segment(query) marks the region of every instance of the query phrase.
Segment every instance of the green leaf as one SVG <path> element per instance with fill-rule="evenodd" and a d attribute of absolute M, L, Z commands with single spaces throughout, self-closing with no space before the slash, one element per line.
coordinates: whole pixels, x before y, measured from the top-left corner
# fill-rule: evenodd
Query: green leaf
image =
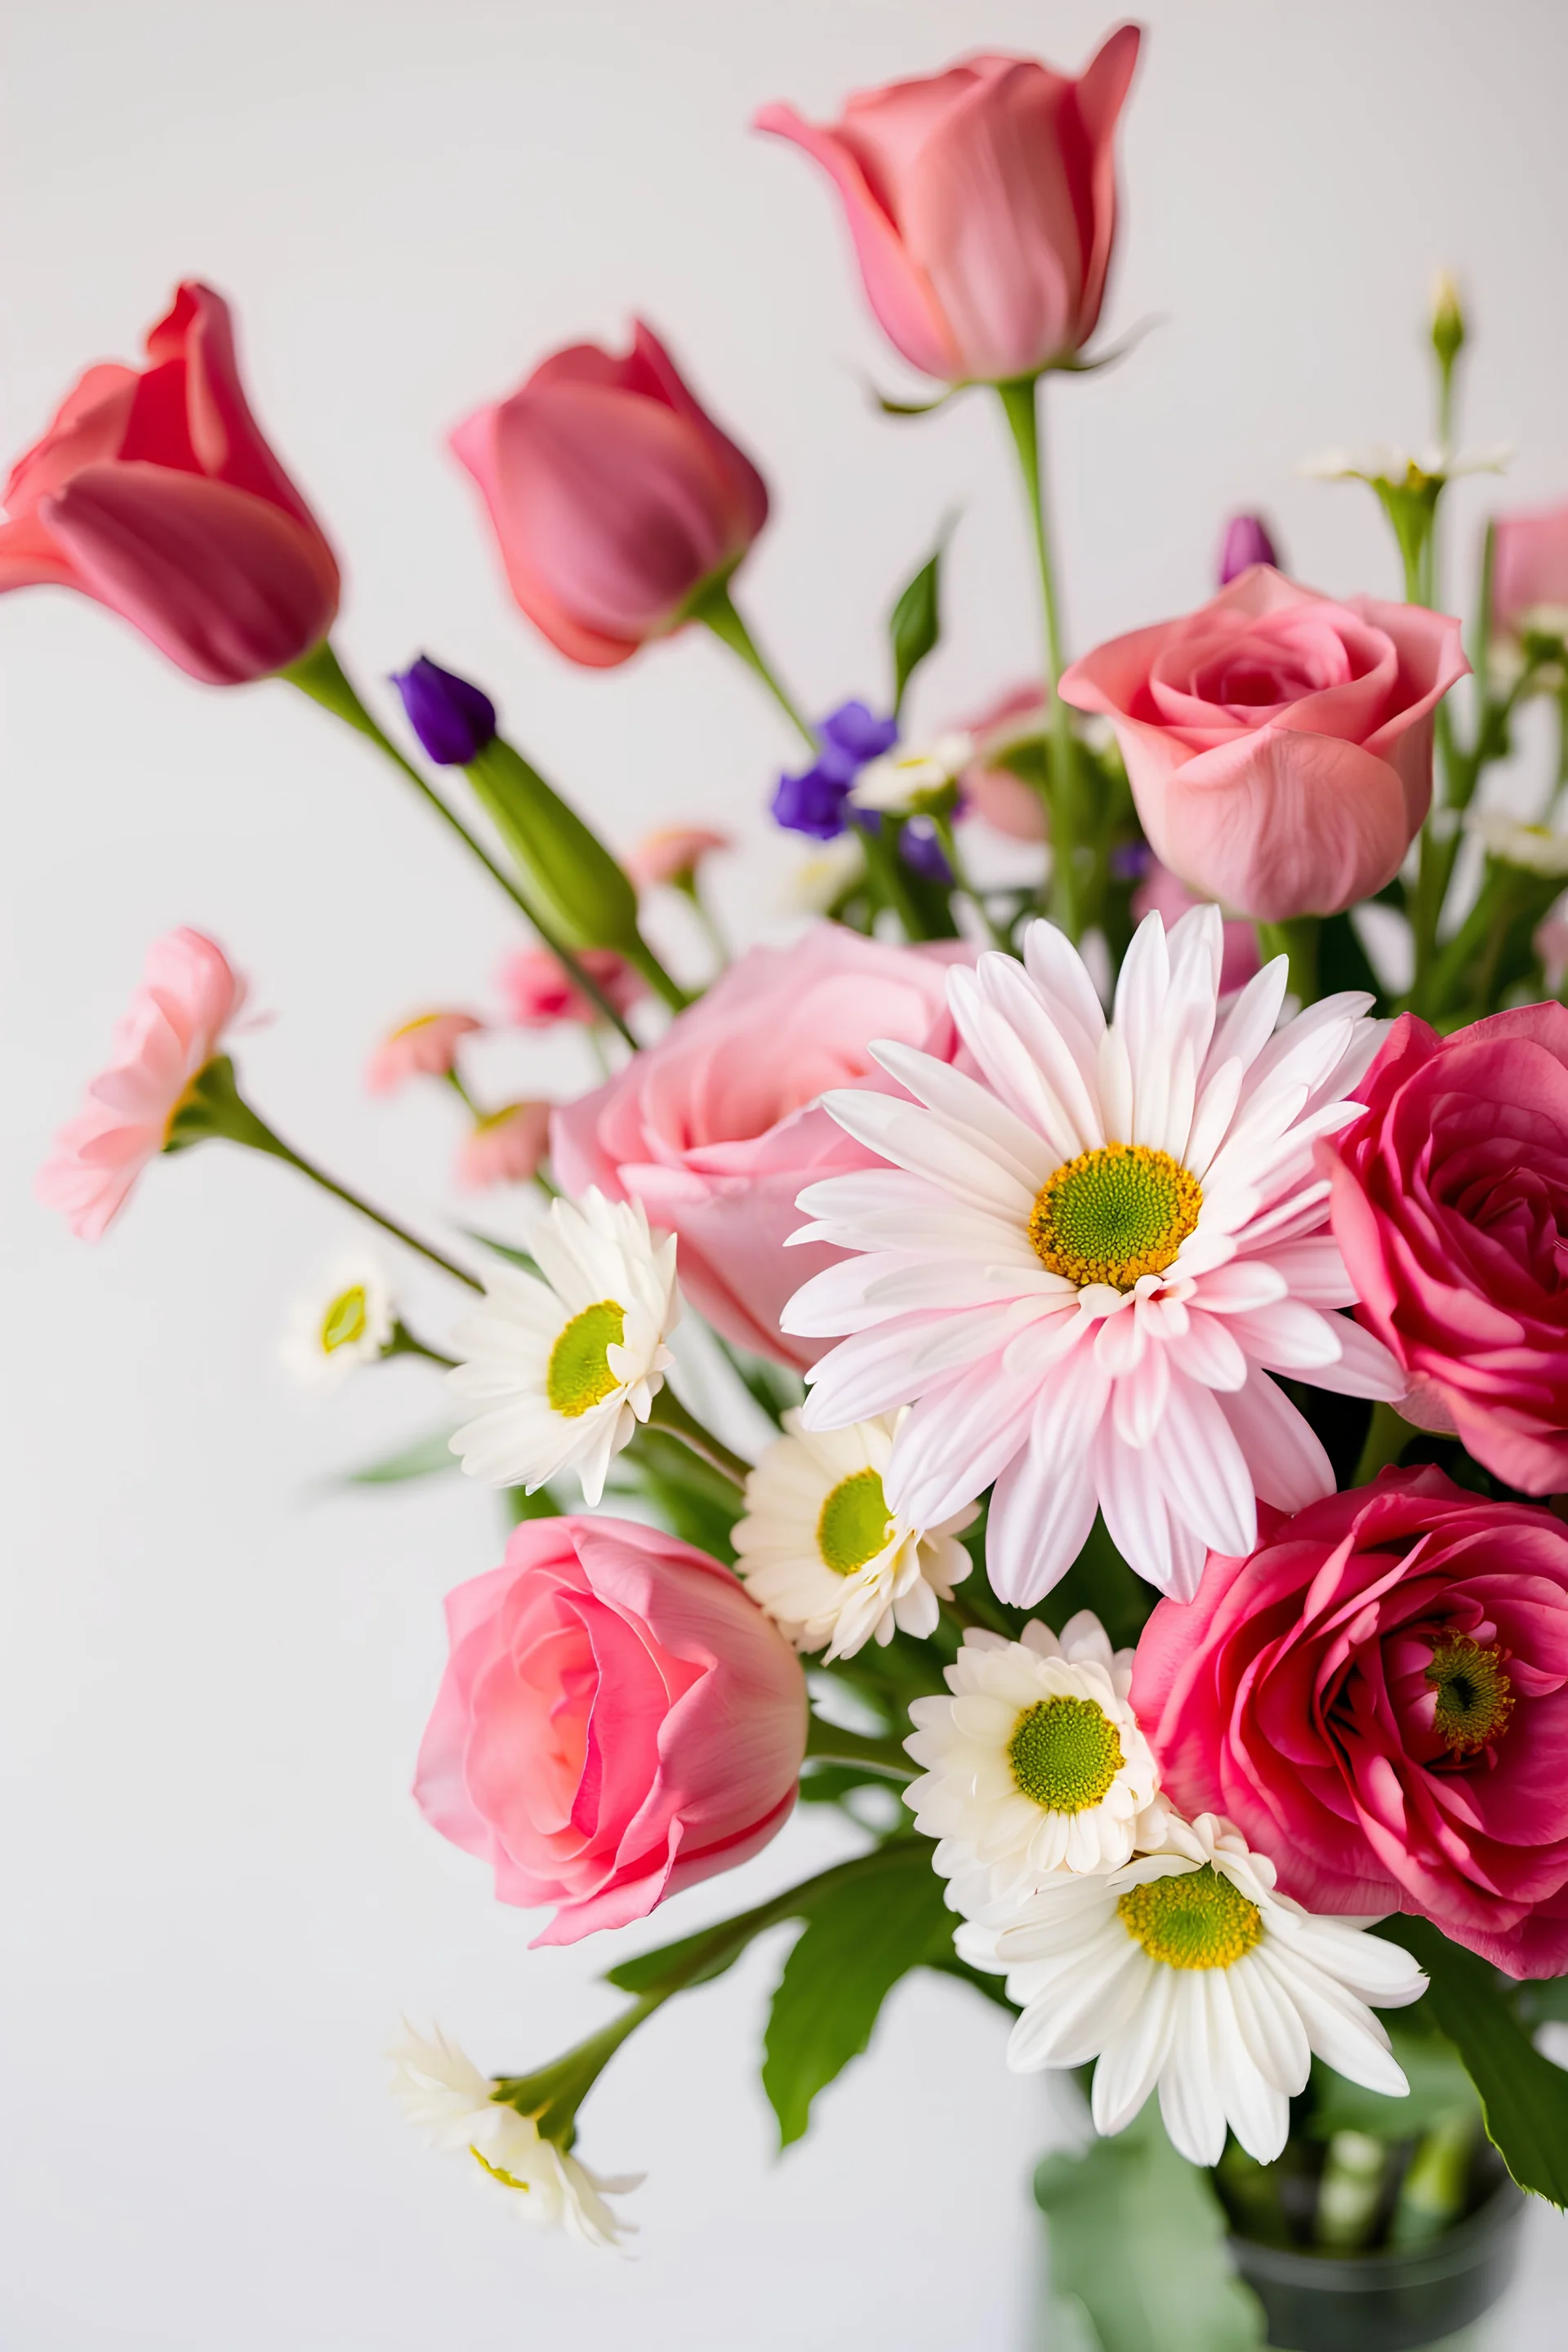
<path fill-rule="evenodd" d="M 921 402 L 900 402 L 882 394 L 871 385 L 871 397 L 881 413 L 890 417 L 910 418 L 929 415 L 945 404 L 957 387 L 950 387 L 931 399 Z"/>
<path fill-rule="evenodd" d="M 766 2036 L 763 2084 L 780 2124 L 781 2145 L 787 2146 L 807 2131 L 812 2099 L 868 2046 L 884 2000 L 897 1981 L 931 1955 L 951 1954 L 953 1922 L 943 1903 L 943 1885 L 932 1868 L 930 1845 L 904 1841 L 884 1849 L 885 1866 L 844 1882 L 813 1903 L 805 1929 L 791 1953 L 773 1999 Z"/>
<path fill-rule="evenodd" d="M 450 1429 L 442 1428 L 413 1440 L 387 1456 L 343 1475 L 342 1483 L 350 1485 L 375 1485 L 395 1483 L 457 1470 L 458 1462 L 449 1446 Z"/>
<path fill-rule="evenodd" d="M 534 1257 L 524 1248 L 508 1243 L 476 1229 L 464 1226 L 459 1228 L 470 1241 L 508 1263 L 536 1276 L 540 1276 L 540 1269 Z"/>
<path fill-rule="evenodd" d="M 1232 2269 L 1225 2245 L 1226 2223 L 1205 2171 L 1190 2165 L 1172 2149 L 1152 2100 L 1132 2125 L 1115 2137 L 1097 2140 L 1083 2156 L 1052 2155 L 1037 2168 L 1034 2195 L 1048 2220 L 1051 2291 L 1079 2324 L 1086 2313 L 1101 2352 L 1244 2352 L 1265 2342 L 1262 2310 Z"/>
<path fill-rule="evenodd" d="M 889 627 L 894 663 L 895 686 L 893 709 L 896 719 L 901 710 L 908 685 L 915 670 L 937 646 L 941 636 L 940 573 L 946 536 L 945 530 L 935 550 L 901 592 L 889 615 Z"/>
<path fill-rule="evenodd" d="M 464 772 L 515 859 L 525 898 L 571 948 L 612 948 L 637 961 L 644 948 L 637 919 L 637 894 L 626 873 L 595 833 L 514 747 L 498 735 L 468 763 Z"/>
<path fill-rule="evenodd" d="M 790 1889 L 749 1912 L 668 1945 L 635 1957 L 606 1972 L 606 1981 L 637 1996 L 657 1991 L 673 1991 L 723 1972 L 756 1937 L 775 1925 L 808 1916 L 816 1903 L 826 1899 L 840 1884 L 885 1869 L 889 1847 L 883 1847 L 858 1856 Z M 917 1847 L 925 1854 L 929 1870 L 931 1847 L 925 1841 L 911 1836 L 902 1842 L 906 1854 Z"/>
<path fill-rule="evenodd" d="M 1512 2007 L 1505 1981 L 1484 1959 L 1452 1943 L 1426 1919 L 1401 1916 L 1385 1920 L 1376 1931 L 1407 1949 L 1430 1978 L 1428 1999 L 1436 2022 L 1455 2045 L 1481 2099 L 1487 2132 L 1519 2186 L 1562 2208 L 1568 2204 L 1568 2074 L 1538 2053 Z"/>

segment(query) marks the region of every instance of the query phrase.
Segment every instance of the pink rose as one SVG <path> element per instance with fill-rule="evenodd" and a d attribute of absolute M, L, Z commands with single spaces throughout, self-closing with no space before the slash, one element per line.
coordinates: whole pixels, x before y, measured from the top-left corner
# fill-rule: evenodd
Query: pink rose
<path fill-rule="evenodd" d="M 1492 583 L 1492 621 L 1497 633 L 1518 635 L 1532 616 L 1546 633 L 1556 635 L 1568 628 L 1568 501 L 1549 509 L 1499 516 L 1495 520 Z"/>
<path fill-rule="evenodd" d="M 769 510 L 766 488 L 758 471 L 697 403 L 658 339 L 639 321 L 629 353 L 619 359 L 592 344 L 572 346 L 548 357 L 510 397 L 479 409 L 451 435 L 452 449 L 479 485 L 517 604 L 563 654 L 585 666 L 608 667 L 625 661 L 646 641 L 676 628 L 689 600 L 705 583 L 733 569 L 761 530 Z"/>
<path fill-rule="evenodd" d="M 1508 1486 L 1534 1494 L 1568 1488 L 1568 1288 L 1563 1271 L 1568 1232 L 1568 1009 L 1554 1002 L 1497 1013 L 1444 1038 L 1410 1014 L 1396 1021 L 1358 1092 L 1367 1106 L 1360 1119 L 1318 1147 L 1330 1177 L 1333 1233 L 1360 1296 L 1357 1319 L 1389 1347 L 1414 1384 L 1400 1410 L 1421 1426 L 1456 1431 L 1468 1452 Z"/>
<path fill-rule="evenodd" d="M 1071 666 L 1060 681 L 1064 700 L 1110 719 L 1121 744 L 1141 821 L 1158 856 L 1199 893 L 1260 921 L 1338 912 L 1382 887 L 1395 873 L 1430 804 L 1434 709 L 1467 668 L 1458 621 L 1422 608 L 1361 598 L 1341 604 L 1259 565 L 1244 572 L 1199 612 L 1114 639 Z"/>
<path fill-rule="evenodd" d="M 894 346 L 920 371 L 951 383 L 1005 381 L 1030 376 L 1077 353 L 1098 322 L 1112 247 L 1116 205 L 1113 138 L 1137 57 L 1139 28 L 1125 25 L 1113 33 L 1080 78 L 1061 75 L 1040 62 L 981 53 L 939 74 L 852 95 L 834 126 L 812 126 L 786 104 L 769 105 L 756 116 L 756 127 L 796 142 L 826 170 L 843 203 L 870 306 Z"/>
<path fill-rule="evenodd" d="M 493 1866 L 497 1899 L 523 1906 L 559 1906 L 536 1944 L 562 1944 L 646 1916 L 667 1895 L 750 1858 L 779 1831 L 794 1804 L 807 1724 L 805 1675 L 793 1649 L 726 1568 L 688 1545 L 648 1527 L 598 1516 L 525 1521 L 510 1536 L 502 1567 L 460 1585 L 446 1601 L 451 1654 L 419 1756 L 414 1792 L 427 1819 L 447 1839 Z"/>
<path fill-rule="evenodd" d="M 1174 1801 L 1186 1812 L 1219 1811 L 1278 1865 L 1281 1889 L 1313 1910 L 1356 1914 L 1397 1909 L 1431 1917 L 1446 1934 L 1515 1976 L 1554 1975 L 1568 1966 L 1568 1529 L 1542 1508 L 1479 1500 L 1433 1469 L 1384 1473 L 1370 1487 L 1326 1497 L 1288 1518 L 1264 1511 L 1264 1539 L 1245 1559 L 1210 1554 L 1195 1600 L 1158 1604 L 1138 1644 L 1131 1696 Z"/>
<path fill-rule="evenodd" d="M 0 590 L 45 583 L 72 587 L 119 613 L 181 668 L 205 683 L 232 686 L 274 674 L 324 638 L 336 614 L 341 583 L 332 552 L 302 498 L 277 460 L 250 413 L 238 375 L 229 310 L 220 295 L 189 280 L 179 287 L 172 310 L 147 335 L 145 369 L 102 363 L 89 369 L 68 396 L 41 440 L 16 463 L 4 495 L 8 521 L 0 526 Z"/>
<path fill-rule="evenodd" d="M 784 1362 L 808 1366 L 821 1344 L 780 1334 L 779 1312 L 805 1278 L 838 1260 L 839 1253 L 819 1245 L 785 1249 L 786 1239 L 802 1225 L 795 1198 L 807 1183 L 871 1161 L 817 1104 L 824 1089 L 874 1080 L 871 1042 L 885 1037 L 951 1056 L 954 1048 L 944 998 L 945 965 L 968 949 L 912 950 L 871 940 L 836 924 L 821 924 L 789 949 L 752 948 L 701 999 L 604 1087 L 554 1113 L 551 1155 L 559 1182 L 574 1195 L 595 1184 L 610 1198 L 640 1200 L 652 1223 L 678 1235 L 680 1282 L 696 1306 L 732 1342 Z"/>
<path fill-rule="evenodd" d="M 521 950 L 508 957 L 498 971 L 497 979 L 516 1024 L 527 1028 L 545 1028 L 568 1020 L 590 1026 L 602 1017 L 597 1006 L 575 988 L 562 963 L 550 950 L 541 947 Z M 586 949 L 575 951 L 578 962 L 623 1017 L 647 992 L 645 982 L 614 950 Z"/>

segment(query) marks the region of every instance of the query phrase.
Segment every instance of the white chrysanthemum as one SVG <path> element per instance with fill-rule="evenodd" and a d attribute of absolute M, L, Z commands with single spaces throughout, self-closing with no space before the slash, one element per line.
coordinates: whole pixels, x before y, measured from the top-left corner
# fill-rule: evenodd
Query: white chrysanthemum
<path fill-rule="evenodd" d="M 938 1623 L 940 1603 L 971 1570 L 971 1558 L 956 1537 L 976 1516 L 972 1506 L 927 1528 L 889 1511 L 881 1479 L 890 1456 L 900 1415 L 884 1416 L 839 1431 L 814 1434 L 802 1429 L 797 1411 L 784 1415 L 784 1435 L 769 1446 L 745 1481 L 746 1514 L 732 1530 L 738 1570 L 751 1595 L 804 1652 L 825 1650 L 827 1660 L 852 1655 L 872 1638 L 886 1644 L 897 1628 L 921 1638 Z"/>
<path fill-rule="evenodd" d="M 384 1271 L 373 1257 L 357 1255 L 339 1260 L 318 1287 L 294 1303 L 279 1347 L 280 1361 L 301 1384 L 322 1391 L 340 1386 L 359 1366 L 378 1360 L 394 1333 L 395 1318 L 391 1292 Z"/>
<path fill-rule="evenodd" d="M 954 730 L 939 737 L 928 746 L 891 751 L 865 765 L 848 793 L 851 804 L 858 809 L 902 817 L 951 804 L 958 781 L 974 756 L 975 738 L 966 731 Z"/>
<path fill-rule="evenodd" d="M 1168 1817 L 1157 1796 L 1159 1770 L 1128 1702 L 1133 1652 L 1113 1652 L 1097 1617 L 1084 1610 L 1068 1621 L 1059 1638 L 1040 1622 L 1028 1624 L 1019 1641 L 973 1629 L 944 1675 L 952 1696 L 918 1697 L 909 1708 L 917 1731 L 903 1745 L 924 1772 L 903 1794 L 921 1832 L 939 1840 L 933 1861 L 941 1874 L 961 1881 L 952 1896 L 955 1907 L 1019 1900 L 1056 1872 L 1104 1872 L 1126 1864 L 1136 1849 L 1163 1843 Z"/>
<path fill-rule="evenodd" d="M 1568 834 L 1519 821 L 1500 812 L 1468 812 L 1464 819 L 1465 830 L 1479 838 L 1489 854 L 1501 862 L 1549 878 L 1568 877 Z"/>
<path fill-rule="evenodd" d="M 889 1507 L 918 1524 L 935 1524 L 996 1480 L 986 1539 L 991 1580 L 1007 1601 L 1031 1607 L 1073 1562 L 1100 1508 L 1113 1541 L 1138 1572 L 1181 1599 L 1194 1592 L 1207 1549 L 1240 1555 L 1256 1542 L 1256 1498 L 1291 1512 L 1335 1486 L 1324 1448 L 1268 1374 L 1277 1372 L 1352 1394 L 1396 1400 L 1408 1384 L 1384 1346 L 1337 1311 L 1356 1296 L 1328 1226 L 1328 1185 L 1314 1168 L 1313 1144 L 1358 1115 L 1350 1096 L 1380 1035 L 1363 994 L 1331 996 L 1275 1031 L 1288 982 L 1285 959 L 1273 961 L 1217 1015 L 1222 930 L 1218 908 L 1203 907 L 1166 932 L 1157 913 L 1145 919 L 1125 957 L 1109 1024 L 1080 956 L 1049 922 L 1028 927 L 1022 962 L 998 952 L 948 975 L 948 1003 L 977 1076 L 902 1045 L 878 1045 L 877 1058 L 910 1096 L 844 1089 L 823 1097 L 837 1124 L 890 1165 L 824 1180 L 799 1196 L 814 1222 L 795 1236 L 858 1254 L 808 1281 L 784 1308 L 784 1328 L 806 1336 L 848 1335 L 815 1364 L 804 1425 L 826 1431 L 911 1402 L 885 1478 Z"/>
<path fill-rule="evenodd" d="M 464 1359 L 448 1376 L 449 1386 L 479 1412 L 450 1439 L 466 1472 L 495 1485 L 522 1485 L 531 1492 L 562 1471 L 575 1471 L 590 1507 L 601 1498 L 609 1463 L 647 1419 L 672 1358 L 664 1341 L 679 1317 L 674 1237 L 655 1244 L 640 1204 L 610 1202 L 591 1188 L 578 1203 L 558 1198 L 529 1222 L 528 1242 L 544 1280 L 506 1266 L 487 1275 L 485 1302 L 456 1328 L 453 1343 Z"/>
<path fill-rule="evenodd" d="M 1349 2079 L 1386 2095 L 1405 2095 L 1409 2085 L 1369 2004 L 1399 2008 L 1419 1999 L 1427 1980 L 1406 1951 L 1344 1920 L 1313 1916 L 1275 1891 L 1275 1868 L 1213 1815 L 1189 1824 L 1173 1820 L 1167 1850 L 1103 1876 L 1054 1878 L 1009 1912 L 994 1911 L 957 1930 L 956 1948 L 973 1965 L 1006 1974 L 1008 1996 L 1022 2006 L 1007 2048 L 1015 2072 L 1079 2066 L 1097 2058 L 1090 2108 L 1097 2130 L 1110 2136 L 1128 2126 L 1157 2086 L 1163 2121 L 1174 2147 L 1194 2164 L 1217 2162 L 1228 2127 L 1258 2162 L 1273 2161 L 1287 2142 L 1289 2099 L 1305 2088 L 1312 2053 Z"/>
<path fill-rule="evenodd" d="M 419 2035 L 405 2021 L 402 2033 L 386 2054 L 394 2066 L 392 2089 L 406 2118 L 437 2148 L 469 2154 L 477 2162 L 476 2177 L 510 2193 L 520 2214 L 533 2226 L 561 2231 L 595 2248 L 613 2252 L 636 2226 L 621 2220 L 604 2200 L 640 2186 L 643 2176 L 602 2178 L 538 2131 L 535 2121 L 491 2097 L 495 2085 L 437 2028 L 432 2040 Z"/>
<path fill-rule="evenodd" d="M 1374 485 L 1385 483 L 1396 488 L 1420 488 L 1424 483 L 1447 480 L 1474 473 L 1503 471 L 1513 454 L 1512 444 L 1502 443 L 1463 451 L 1449 451 L 1434 441 L 1409 451 L 1395 446 L 1377 444 L 1358 451 L 1332 447 L 1302 459 L 1296 469 L 1300 477 L 1325 480 L 1357 479 Z"/>

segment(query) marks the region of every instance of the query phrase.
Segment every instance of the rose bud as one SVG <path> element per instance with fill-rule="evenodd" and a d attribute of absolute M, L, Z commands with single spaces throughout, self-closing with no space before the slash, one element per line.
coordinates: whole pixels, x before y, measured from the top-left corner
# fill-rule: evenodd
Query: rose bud
<path fill-rule="evenodd" d="M 937 75 L 854 94 L 833 126 L 809 125 L 787 104 L 770 104 L 755 119 L 756 127 L 796 142 L 826 170 L 843 203 L 870 306 L 891 342 L 916 369 L 950 383 L 1019 380 L 1071 358 L 1090 337 L 1100 316 L 1115 227 L 1114 132 L 1139 50 L 1139 30 L 1123 25 L 1077 79 L 1032 60 L 983 52 Z"/>
<path fill-rule="evenodd" d="M 392 674 L 410 725 L 426 756 L 437 765 L 467 766 L 493 740 L 498 729 L 495 705 L 480 688 L 421 655 L 405 672 Z"/>
<path fill-rule="evenodd" d="M 15 465 L 4 496 L 8 520 L 0 526 L 0 590 L 47 583 L 74 588 L 119 614 L 185 672 L 209 685 L 244 684 L 283 670 L 323 640 L 336 614 L 341 582 L 331 549 L 250 415 L 238 375 L 228 306 L 211 289 L 189 280 L 180 285 L 172 310 L 148 334 L 145 369 L 106 363 L 89 367 L 63 403 L 43 437 Z"/>
<path fill-rule="evenodd" d="M 450 1656 L 419 1756 L 415 1795 L 435 1829 L 492 1866 L 498 1900 L 524 1906 L 558 1906 L 536 1944 L 563 1944 L 644 1917 L 666 1896 L 750 1858 L 781 1829 L 794 1804 L 808 1723 L 804 1672 L 790 1644 L 728 1570 L 695 1549 L 652 1528 L 597 1515 L 525 1521 L 512 1533 L 502 1565 L 447 1595 Z"/>
<path fill-rule="evenodd" d="M 1421 607 L 1357 598 L 1342 604 L 1260 565 L 1246 572 L 1200 611 L 1115 638 L 1068 667 L 1059 688 L 1068 705 L 1110 718 L 1121 746 L 1141 822 L 1156 856 L 1198 894 L 1261 922 L 1337 913 L 1383 887 L 1396 872 L 1431 803 L 1433 713 L 1443 695 L 1468 669 L 1457 620 Z"/>
<path fill-rule="evenodd" d="M 480 487 L 515 602 L 548 639 L 567 656 L 588 667 L 612 667 L 679 625 L 698 591 L 733 569 L 762 529 L 769 509 L 766 488 L 753 465 L 701 409 L 652 331 L 637 322 L 630 352 L 619 359 L 590 343 L 569 347 L 547 358 L 510 397 L 479 409 L 451 435 L 451 447 Z"/>
<path fill-rule="evenodd" d="M 1520 640 L 1528 633 L 1557 638 L 1568 635 L 1568 501 L 1552 508 L 1498 516 L 1493 525 L 1492 621 L 1495 634 Z"/>
<path fill-rule="evenodd" d="M 1274 542 L 1262 519 L 1253 513 L 1237 513 L 1229 519 L 1223 534 L 1216 566 L 1218 584 L 1223 588 L 1254 564 L 1263 564 L 1277 570 L 1280 567 Z"/>

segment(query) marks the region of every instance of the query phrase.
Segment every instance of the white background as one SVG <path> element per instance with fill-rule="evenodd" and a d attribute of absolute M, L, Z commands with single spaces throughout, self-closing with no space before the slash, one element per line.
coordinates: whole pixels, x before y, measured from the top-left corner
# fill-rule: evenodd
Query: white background
<path fill-rule="evenodd" d="M 1047 2126 L 1040 2086 L 1006 2076 L 997 2015 L 934 1979 L 899 1992 L 868 2060 L 823 2099 L 813 2137 L 777 2164 L 754 2067 L 775 1946 L 634 2042 L 585 2111 L 584 2152 L 608 2169 L 648 2168 L 635 2266 L 533 2239 L 396 2122 L 378 2054 L 399 2010 L 443 2020 L 489 2069 L 535 2063 L 606 2012 L 607 1944 L 529 1956 L 530 1919 L 492 1904 L 483 1872 L 422 1826 L 405 1790 L 443 1654 L 441 1594 L 498 1557 L 494 1500 L 451 1479 L 376 1498 L 331 1493 L 331 1475 L 440 1417 L 426 1368 L 402 1362 L 324 1407 L 301 1401 L 273 1366 L 282 1303 L 347 1236 L 342 1215 L 276 1167 L 216 1148 L 156 1166 L 110 1239 L 89 1251 L 30 1202 L 30 1173 L 102 1051 L 152 937 L 190 920 L 221 939 L 278 1019 L 242 1048 L 248 1088 L 287 1134 L 428 1226 L 441 1216 L 455 1108 L 435 1094 L 368 1103 L 360 1070 L 381 1029 L 429 1002 L 489 1003 L 510 914 L 373 757 L 284 688 L 203 692 L 85 603 L 40 592 L 5 604 L 6 1565 L 1 1606 L 0 2346 L 7 2352 L 425 2352 L 436 2343 L 769 2347 L 1023 2347 L 1037 2246 L 1024 2182 Z M 876 418 L 862 385 L 913 386 L 865 317 L 825 187 L 800 156 L 747 135 L 752 110 L 778 95 L 822 115 L 849 86 L 935 67 L 979 42 L 1082 63 L 1106 24 L 1097 6 L 999 0 L 15 0 L 9 15 L 4 449 L 24 446 L 87 361 L 131 354 L 180 274 L 203 273 L 236 299 L 257 406 L 346 559 L 342 651 L 371 684 L 423 646 L 488 682 L 516 736 L 625 844 L 653 821 L 707 816 L 747 837 L 721 889 L 740 924 L 783 920 L 782 853 L 761 812 L 788 738 L 720 650 L 692 637 L 605 677 L 570 670 L 513 614 L 442 431 L 562 340 L 616 336 L 640 308 L 768 472 L 775 517 L 742 583 L 753 617 L 811 708 L 883 690 L 880 614 L 955 506 L 949 641 L 921 685 L 917 719 L 938 724 L 1027 670 L 1036 635 L 998 421 L 976 396 L 912 426 Z M 1468 429 L 1521 446 L 1505 497 L 1528 502 L 1568 489 L 1568 155 L 1562 136 L 1568 21 L 1544 0 L 1159 1 L 1123 139 L 1128 206 L 1107 325 L 1164 321 L 1123 368 L 1053 393 L 1058 494 L 1076 646 L 1199 600 L 1225 510 L 1264 503 L 1297 573 L 1328 588 L 1397 593 L 1370 496 L 1290 478 L 1303 451 L 1426 430 L 1421 331 L 1434 268 L 1460 271 L 1478 333 Z M 700 1891 L 620 1948 L 688 1927 L 813 1867 L 834 1833 L 807 1821 L 734 1881 Z M 1544 2347 L 1568 2243 L 1543 2214 L 1532 2224 L 1531 2282 L 1500 2341 Z M 576 1085 L 587 1073 L 509 1038 L 475 1063 L 484 1085 Z M 447 1302 L 416 1275 L 407 1294 L 436 1332 Z"/>

